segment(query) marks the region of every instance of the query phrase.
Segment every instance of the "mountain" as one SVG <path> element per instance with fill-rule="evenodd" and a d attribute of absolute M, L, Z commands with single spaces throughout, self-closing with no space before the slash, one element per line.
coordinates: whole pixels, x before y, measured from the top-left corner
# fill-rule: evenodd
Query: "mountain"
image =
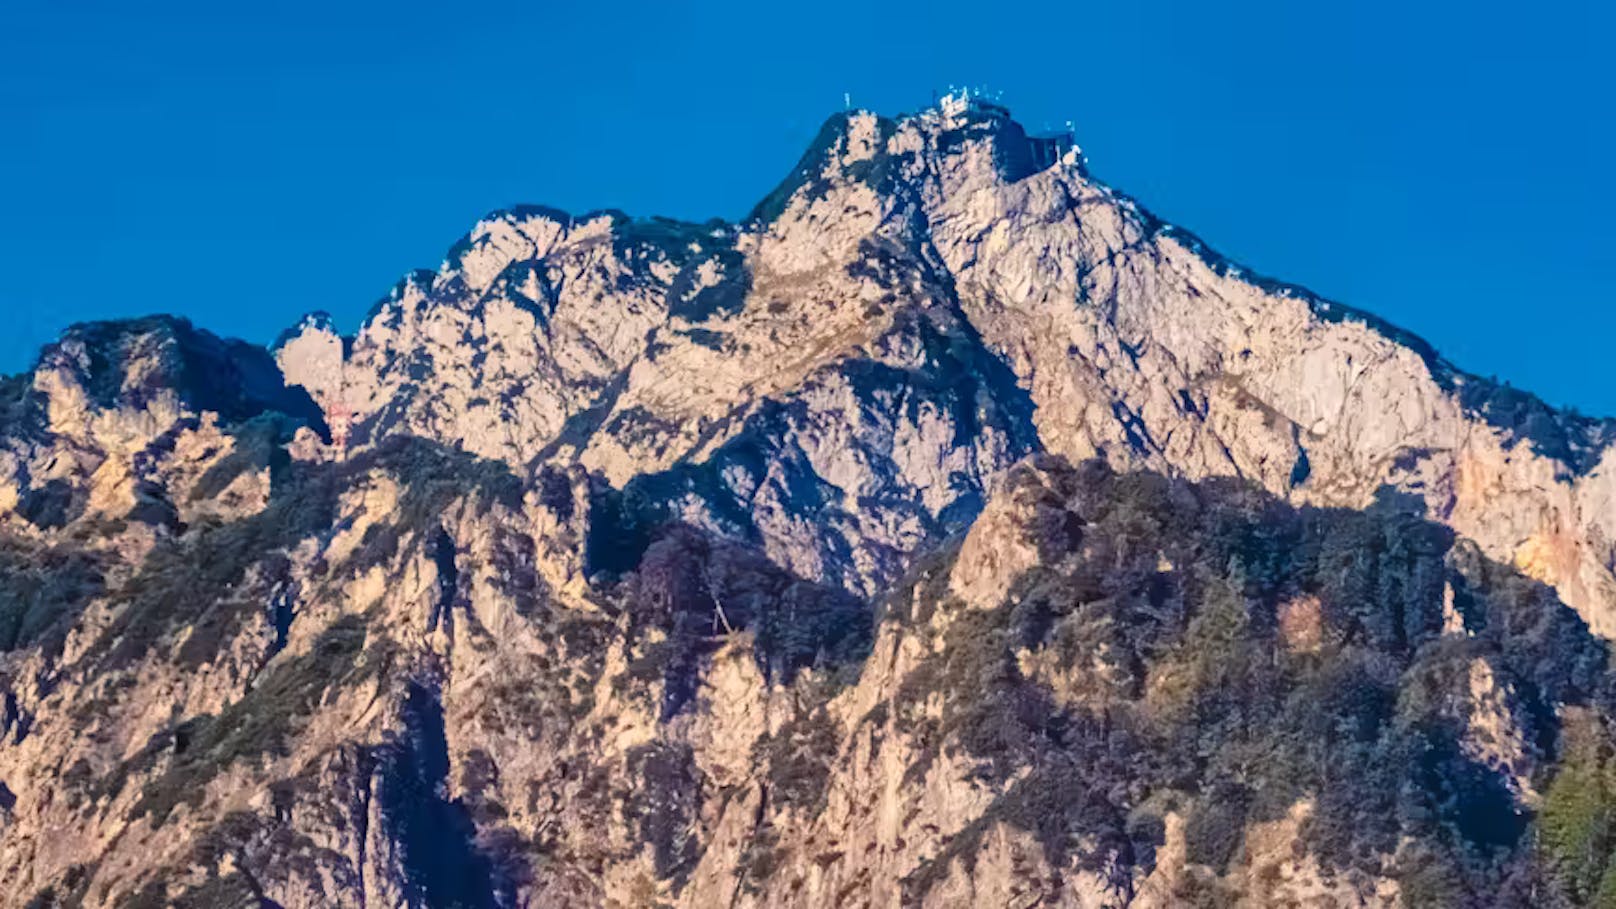
<path fill-rule="evenodd" d="M 0 382 L 0 903 L 21 906 L 760 906 L 1585 905 L 1616 899 L 1616 694 L 1607 660 L 1616 624 L 1616 421 L 1584 418 L 1462 371 L 1385 321 L 1244 270 L 1091 177 L 1068 137 L 1030 137 L 1002 107 L 954 96 L 914 116 L 835 115 L 788 176 L 742 223 L 692 223 L 522 207 L 485 217 L 435 271 L 407 275 L 349 337 L 321 313 L 305 317 L 266 351 L 166 317 L 71 327 L 30 373 Z"/>

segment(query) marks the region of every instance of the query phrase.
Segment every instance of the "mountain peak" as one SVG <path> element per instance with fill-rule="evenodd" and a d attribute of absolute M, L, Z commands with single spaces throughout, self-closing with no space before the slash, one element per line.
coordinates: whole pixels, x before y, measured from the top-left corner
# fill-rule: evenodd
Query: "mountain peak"
<path fill-rule="evenodd" d="M 1495 442 L 1482 459 L 1502 465 L 1520 445 L 1578 477 L 1597 470 L 1611 448 L 1608 425 L 1572 418 L 1459 372 L 1420 339 L 1376 318 L 1242 268 L 1088 175 L 1071 135 L 1031 136 L 997 100 L 961 91 L 915 113 L 892 118 L 857 109 L 833 114 L 780 185 L 741 224 L 697 224 L 601 211 L 578 215 L 540 206 L 519 206 L 489 214 L 452 248 L 440 270 L 407 276 L 345 346 L 320 332 L 295 355 L 279 350 L 282 368 L 321 402 L 351 415 L 359 442 L 402 431 L 438 438 L 516 465 L 563 453 L 618 483 L 713 455 L 741 436 L 759 408 L 855 361 L 918 365 L 904 312 L 930 313 L 921 321 L 1008 366 L 1034 405 L 1041 442 L 1076 460 L 1092 456 L 1196 476 L 1232 473 L 1301 500 L 1360 505 L 1385 483 L 1416 490 L 1437 514 L 1491 514 L 1449 480 L 1471 426 Z M 1591 587 L 1580 566 L 1591 549 L 1543 570 L 1579 602 Z M 1508 558 L 1523 538 L 1566 531 L 1512 524 L 1519 535 L 1492 551 Z M 1383 383 L 1380 402 L 1364 399 L 1365 382 Z M 853 584 L 877 584 L 894 562 Z"/>
<path fill-rule="evenodd" d="M 221 338 L 180 317 L 160 315 L 140 318 L 79 323 L 68 328 L 57 342 L 45 348 L 33 373 L 37 389 L 73 387 L 85 406 L 95 409 L 143 408 L 162 395 L 173 394 L 186 408 L 211 412 L 230 422 L 242 421 L 268 409 L 319 422 L 302 391 L 287 389 L 281 374 L 264 348 L 239 340 Z"/>
<path fill-rule="evenodd" d="M 320 310 L 315 310 L 304 315 L 292 326 L 283 331 L 269 347 L 270 353 L 275 353 L 288 342 L 307 332 L 318 332 L 339 335 L 335 320 L 330 313 Z"/>
<path fill-rule="evenodd" d="M 0 877 L 34 905 L 522 906 L 1155 906 L 1223 902 L 1231 893 L 1291 902 L 1464 905 L 1583 895 L 1616 876 L 1616 800 L 1589 783 L 1614 773 L 1609 640 L 1616 639 L 1616 427 L 1465 375 L 1395 326 L 1238 266 L 1088 175 L 1069 136 L 1033 137 L 992 99 L 954 95 L 904 118 L 840 112 L 748 220 L 731 225 L 519 206 L 480 219 L 435 270 L 407 274 L 348 338 L 320 313 L 305 317 L 267 352 L 166 317 L 71 327 L 25 380 L 0 384 Z"/>

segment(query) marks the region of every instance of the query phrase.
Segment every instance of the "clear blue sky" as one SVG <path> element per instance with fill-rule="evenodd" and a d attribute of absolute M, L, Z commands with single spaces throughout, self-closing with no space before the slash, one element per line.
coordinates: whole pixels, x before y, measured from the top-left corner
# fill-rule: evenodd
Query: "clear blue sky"
<path fill-rule="evenodd" d="M 1096 174 L 1253 268 L 1380 314 L 1425 336 L 1459 365 L 1595 413 L 1616 414 L 1610 355 L 1616 324 L 1613 259 L 1616 16 L 1605 3 L 1184 2 L 906 4 L 642 3 L 194 3 L 7 0 L 0 20 L 0 372 L 20 369 L 67 322 L 169 310 L 215 330 L 266 343 L 305 310 L 328 309 L 347 331 L 406 269 L 432 266 L 481 213 L 521 201 L 692 218 L 741 216 L 786 172 L 846 91 L 857 105 L 892 114 L 920 107 L 949 83 L 993 87 L 1030 127 L 1073 119 Z"/>

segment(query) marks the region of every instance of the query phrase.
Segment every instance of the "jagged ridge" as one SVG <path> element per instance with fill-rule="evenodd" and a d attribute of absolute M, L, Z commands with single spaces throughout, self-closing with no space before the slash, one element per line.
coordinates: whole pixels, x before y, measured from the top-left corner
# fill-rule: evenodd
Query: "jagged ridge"
<path fill-rule="evenodd" d="M 262 352 L 167 319 L 76 327 L 5 393 L 0 445 L 0 682 L 6 692 L 0 760 L 0 881 L 35 905 L 581 905 L 1177 905 L 1187 900 L 1592 901 L 1608 884 L 1610 679 L 1603 635 L 1616 630 L 1616 505 L 1609 423 L 1570 416 L 1458 372 L 1421 342 L 1368 316 L 1239 269 L 1088 175 L 1076 149 L 1029 137 L 1002 108 L 956 97 L 911 117 L 834 116 L 788 178 L 741 224 L 697 224 L 521 206 L 483 219 L 433 271 L 407 275 L 349 338 L 316 315 Z"/>

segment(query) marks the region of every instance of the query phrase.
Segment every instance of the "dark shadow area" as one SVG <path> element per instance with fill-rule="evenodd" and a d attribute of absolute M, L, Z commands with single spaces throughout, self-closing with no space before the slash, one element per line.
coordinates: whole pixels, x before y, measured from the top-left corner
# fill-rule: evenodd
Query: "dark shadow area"
<path fill-rule="evenodd" d="M 497 897 L 492 863 L 475 848 L 475 828 L 463 806 L 446 799 L 449 760 L 441 707 L 434 692 L 419 684 L 411 684 L 402 708 L 407 735 L 384 754 L 383 781 L 380 796 L 387 823 L 402 852 L 411 906 L 436 909 L 488 909 L 510 903 Z"/>
<path fill-rule="evenodd" d="M 427 625 L 428 633 L 436 631 L 441 623 L 451 635 L 453 631 L 453 617 L 452 612 L 458 588 L 460 574 L 456 560 L 456 544 L 445 528 L 440 526 L 431 538 L 430 547 L 431 557 L 437 569 L 437 593 Z"/>
<path fill-rule="evenodd" d="M 750 632 L 758 668 L 771 683 L 789 684 L 797 672 L 806 667 L 858 666 L 868 654 L 872 632 L 870 607 L 845 591 L 795 577 L 749 547 L 714 538 L 692 528 L 675 525 L 657 530 L 620 595 L 631 617 L 629 643 L 638 656 L 627 669 L 630 679 L 664 682 L 662 712 L 665 721 L 681 711 L 697 693 L 702 662 L 737 632 Z M 653 627 L 666 635 L 657 643 L 643 644 L 641 638 Z"/>
<path fill-rule="evenodd" d="M 21 496 L 17 508 L 18 513 L 26 520 L 40 529 L 47 530 L 61 528 L 82 514 L 87 496 L 64 479 L 53 479 L 40 486 L 29 489 Z"/>
<path fill-rule="evenodd" d="M 194 409 L 217 412 L 223 425 L 232 425 L 268 412 L 279 412 L 307 424 L 329 441 L 322 412 L 303 388 L 286 386 L 278 366 L 265 348 L 239 340 L 222 338 L 195 327 L 186 319 L 170 316 L 152 316 L 138 319 L 74 324 L 63 333 L 62 340 L 47 347 L 40 357 L 42 366 L 61 360 L 77 366 L 78 362 L 67 350 L 81 350 L 88 361 L 85 367 L 87 390 L 95 405 L 142 408 L 160 391 L 172 390 Z M 139 385 L 125 382 L 129 362 L 136 358 L 152 358 L 158 362 Z"/>

